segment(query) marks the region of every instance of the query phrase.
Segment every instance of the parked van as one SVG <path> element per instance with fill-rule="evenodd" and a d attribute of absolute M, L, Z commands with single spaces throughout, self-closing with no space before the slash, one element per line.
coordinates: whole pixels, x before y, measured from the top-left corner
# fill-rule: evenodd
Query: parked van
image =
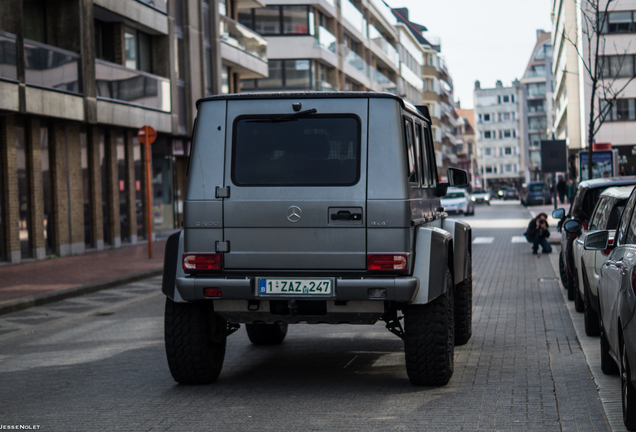
<path fill-rule="evenodd" d="M 442 183 L 438 176 L 431 132 L 431 120 L 425 107 L 417 108 L 392 94 L 362 92 L 322 93 L 293 93 L 220 95 L 199 100 L 184 208 L 184 229 L 167 240 L 162 290 L 166 296 L 165 338 L 168 363 L 175 381 L 186 385 L 215 382 L 222 368 L 227 337 L 243 323 L 253 344 L 279 344 L 284 340 L 289 324 L 373 324 L 382 319 L 389 330 L 404 340 L 407 374 L 414 385 L 445 385 L 452 376 L 454 345 L 466 344 L 471 335 L 472 288 L 471 227 L 464 222 L 448 219 L 439 203 L 448 186 L 466 186 L 467 172 L 450 168 L 446 174 L 450 183 Z"/>

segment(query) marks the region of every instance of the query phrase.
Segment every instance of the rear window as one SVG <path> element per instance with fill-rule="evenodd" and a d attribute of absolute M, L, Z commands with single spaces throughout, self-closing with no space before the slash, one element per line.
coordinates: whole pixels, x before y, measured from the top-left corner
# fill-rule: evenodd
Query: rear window
<path fill-rule="evenodd" d="M 464 192 L 449 192 L 451 193 L 447 193 L 443 198 L 447 199 L 464 198 L 465 196 Z"/>
<path fill-rule="evenodd" d="M 232 164 L 232 179 L 235 185 L 256 186 L 348 186 L 358 183 L 360 176 L 360 119 L 355 116 L 312 115 L 311 117 L 299 117 L 277 121 L 275 116 L 242 116 L 235 119 L 234 128 Z"/>
<path fill-rule="evenodd" d="M 545 187 L 545 185 L 543 184 L 531 184 L 528 186 L 528 190 L 531 192 L 539 192 L 544 191 Z"/>

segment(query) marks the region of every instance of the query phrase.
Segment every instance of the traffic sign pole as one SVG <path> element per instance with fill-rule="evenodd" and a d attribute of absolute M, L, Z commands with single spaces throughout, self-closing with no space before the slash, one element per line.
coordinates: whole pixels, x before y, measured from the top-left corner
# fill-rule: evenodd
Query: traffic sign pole
<path fill-rule="evenodd" d="M 152 206 L 151 171 L 151 158 L 150 156 L 151 152 L 150 145 L 156 140 L 157 134 L 155 129 L 147 125 L 142 127 L 138 131 L 138 140 L 144 145 L 145 151 L 146 184 L 147 231 L 148 233 L 148 251 L 149 259 L 153 259 L 152 234 L 152 216 L 153 210 Z"/>

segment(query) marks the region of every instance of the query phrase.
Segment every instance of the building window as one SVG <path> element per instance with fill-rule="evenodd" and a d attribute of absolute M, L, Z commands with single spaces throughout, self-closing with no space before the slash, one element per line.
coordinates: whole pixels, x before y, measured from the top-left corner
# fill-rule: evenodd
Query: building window
<path fill-rule="evenodd" d="M 622 55 L 618 56 L 605 56 L 601 57 L 600 61 L 602 65 L 602 76 L 605 78 L 629 78 L 634 76 L 634 55 Z"/>
<path fill-rule="evenodd" d="M 531 97 L 541 97 L 545 96 L 546 92 L 546 84 L 544 83 L 531 83 L 533 84 L 528 84 L 528 96 Z"/>
<path fill-rule="evenodd" d="M 145 33 L 129 27 L 126 27 L 124 34 L 125 52 L 125 66 L 130 69 L 134 69 L 152 73 L 151 56 L 151 36 Z"/>
<path fill-rule="evenodd" d="M 499 113 L 499 121 L 508 121 L 513 120 L 515 119 L 514 112 L 502 112 L 504 113 Z"/>
<path fill-rule="evenodd" d="M 504 95 L 498 96 L 498 102 L 499 104 L 503 104 L 514 103 L 515 99 L 514 93 L 510 95 Z"/>
<path fill-rule="evenodd" d="M 632 121 L 636 120 L 636 99 L 617 99 L 615 105 L 610 109 L 605 121 Z M 608 102 L 603 100 L 601 101 L 602 109 L 606 111 Z"/>
<path fill-rule="evenodd" d="M 495 134 L 494 133 L 493 131 L 483 131 L 482 134 L 483 138 L 486 139 L 494 139 Z"/>
<path fill-rule="evenodd" d="M 485 148 L 483 149 L 484 151 L 484 155 L 485 157 L 489 157 L 492 156 L 492 148 Z"/>
<path fill-rule="evenodd" d="M 601 14 L 599 20 L 605 20 L 602 32 L 606 34 L 610 33 L 631 33 L 636 32 L 636 25 L 634 22 L 634 11 L 616 11 L 608 13 L 607 18 Z"/>
<path fill-rule="evenodd" d="M 513 154 L 513 150 L 512 147 L 505 147 L 504 150 L 504 154 L 505 156 L 509 156 Z"/>
<path fill-rule="evenodd" d="M 99 59 L 111 62 L 115 62 L 115 47 L 112 42 L 114 35 L 114 28 L 113 23 L 104 22 L 99 20 L 94 20 L 95 38 L 95 56 Z"/>
<path fill-rule="evenodd" d="M 504 130 L 500 130 L 499 133 L 499 138 L 501 139 L 516 138 L 516 130 L 514 129 L 508 129 Z"/>
<path fill-rule="evenodd" d="M 240 23 L 262 35 L 304 35 L 313 34 L 313 13 L 308 6 L 269 6 L 262 8 L 239 10 L 238 19 Z"/>
<path fill-rule="evenodd" d="M 241 80 L 241 91 L 256 91 L 260 89 L 266 90 L 277 89 L 311 89 L 312 76 L 311 75 L 311 61 L 306 59 L 290 60 L 270 60 L 268 61 L 269 71 L 269 77 L 260 79 L 247 79 Z"/>
<path fill-rule="evenodd" d="M 547 121 L 546 117 L 531 117 L 528 121 L 528 129 L 531 130 L 542 130 L 542 131 L 547 129 Z"/>
<path fill-rule="evenodd" d="M 541 99 L 536 99 L 538 100 L 528 100 L 528 112 L 531 113 L 544 113 L 545 111 L 545 100 Z"/>

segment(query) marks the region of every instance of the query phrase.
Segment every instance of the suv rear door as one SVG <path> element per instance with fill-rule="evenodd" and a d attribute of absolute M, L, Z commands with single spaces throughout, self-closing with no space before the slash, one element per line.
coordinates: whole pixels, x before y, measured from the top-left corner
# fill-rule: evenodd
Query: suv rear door
<path fill-rule="evenodd" d="M 224 186 L 229 186 L 229 197 L 224 199 L 224 240 L 229 243 L 229 251 L 224 258 L 224 269 L 285 270 L 366 270 L 366 229 L 367 98 L 321 99 L 300 100 L 278 99 L 228 100 Z M 301 102 L 301 113 L 316 108 L 316 113 L 296 114 L 291 104 Z"/>

